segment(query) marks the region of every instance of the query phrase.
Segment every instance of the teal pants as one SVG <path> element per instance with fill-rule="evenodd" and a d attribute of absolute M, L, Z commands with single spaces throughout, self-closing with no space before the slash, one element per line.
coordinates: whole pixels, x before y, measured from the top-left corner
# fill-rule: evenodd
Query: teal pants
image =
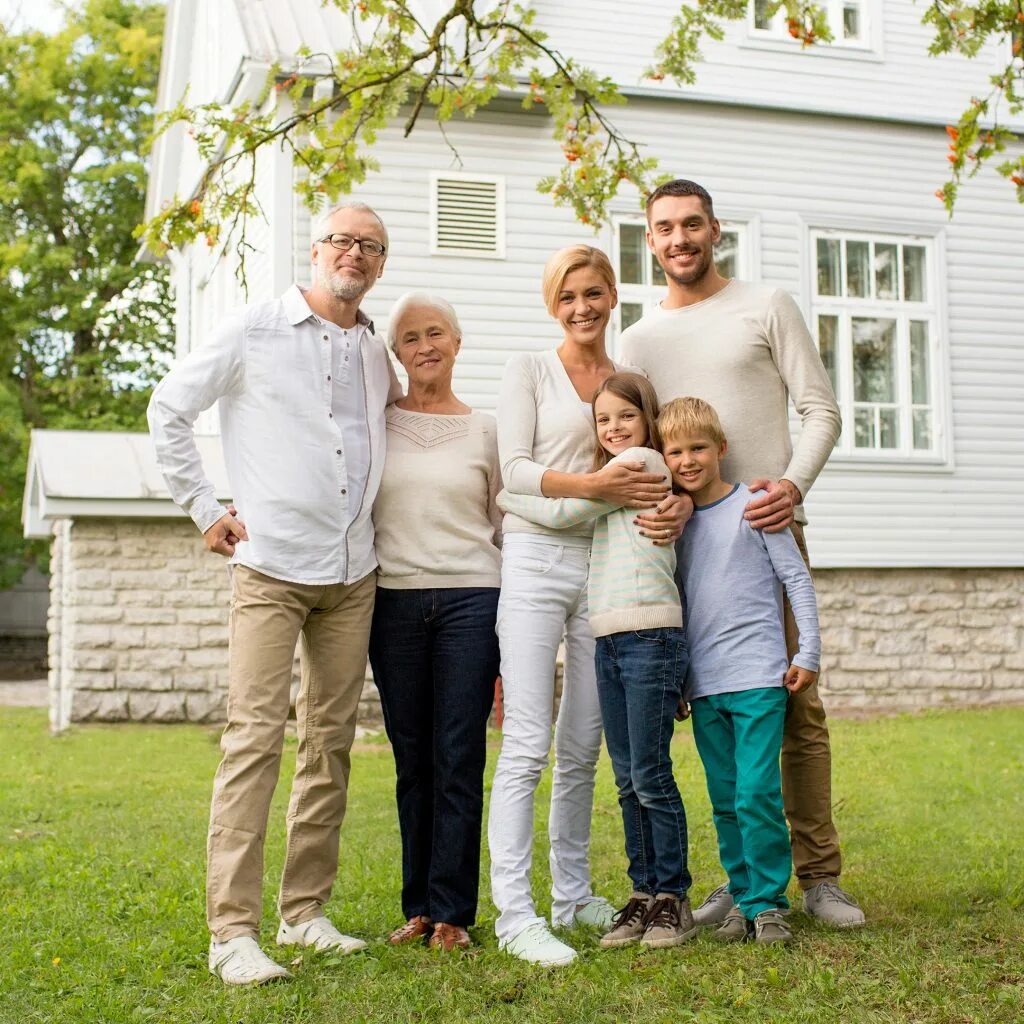
<path fill-rule="evenodd" d="M 770 687 L 700 697 L 691 702 L 694 737 L 704 768 L 717 833 L 721 862 L 729 878 L 729 891 L 748 921 L 764 910 L 788 908 L 785 892 L 791 875 L 791 845 L 783 807 L 779 762 L 788 692 L 784 687 Z"/>

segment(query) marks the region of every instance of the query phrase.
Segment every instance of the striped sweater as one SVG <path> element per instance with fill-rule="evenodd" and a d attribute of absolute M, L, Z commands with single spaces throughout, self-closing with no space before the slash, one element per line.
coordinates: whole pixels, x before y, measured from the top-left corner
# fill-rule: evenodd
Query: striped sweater
<path fill-rule="evenodd" d="M 675 577 L 676 559 L 674 546 L 657 546 L 641 535 L 633 522 L 637 510 L 597 500 L 574 498 L 551 498 L 514 494 L 502 490 L 497 502 L 503 510 L 540 525 L 555 529 L 566 529 L 586 522 L 595 521 L 588 586 L 588 598 L 591 630 L 596 637 L 622 632 L 682 626 L 682 611 Z M 660 453 L 648 448 L 632 448 L 615 457 L 612 462 L 642 462 L 646 472 L 663 474 L 672 483 L 669 471 Z"/>

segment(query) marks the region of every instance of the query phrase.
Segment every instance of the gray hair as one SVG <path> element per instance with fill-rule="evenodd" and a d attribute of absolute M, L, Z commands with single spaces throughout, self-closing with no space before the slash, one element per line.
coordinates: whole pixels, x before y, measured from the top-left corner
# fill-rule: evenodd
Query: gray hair
<path fill-rule="evenodd" d="M 353 200 L 347 200 L 335 204 L 318 216 L 313 225 L 313 236 L 314 242 L 326 236 L 330 231 L 330 222 L 334 215 L 340 211 L 349 209 L 367 212 L 375 218 L 380 225 L 383 235 L 386 254 L 389 248 L 389 238 L 387 228 L 379 214 L 370 206 L 364 202 Z"/>
<path fill-rule="evenodd" d="M 455 311 L 451 304 L 444 299 L 425 291 L 411 291 L 403 294 L 395 303 L 390 313 L 388 325 L 388 343 L 397 358 L 398 338 L 397 331 L 402 318 L 410 307 L 425 306 L 433 309 L 445 317 L 457 340 L 462 339 L 462 330 Z"/>

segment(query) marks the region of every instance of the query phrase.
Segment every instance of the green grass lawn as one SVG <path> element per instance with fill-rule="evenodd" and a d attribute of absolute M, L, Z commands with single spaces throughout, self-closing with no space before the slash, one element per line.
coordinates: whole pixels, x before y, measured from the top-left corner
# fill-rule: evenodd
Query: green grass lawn
<path fill-rule="evenodd" d="M 391 949 L 382 939 L 399 921 L 400 861 L 390 748 L 380 742 L 362 743 L 354 757 L 348 816 L 343 829 L 340 874 L 328 912 L 343 929 L 371 940 L 370 953 L 347 958 L 307 955 L 294 965 L 295 981 L 255 990 L 229 990 L 207 973 L 203 891 L 205 834 L 210 785 L 218 756 L 216 733 L 197 727 L 88 727 L 51 739 L 40 710 L 0 709 L 0 1022 L 346 1022 L 376 1021 L 643 1022 L 965 1022 L 1021 1024 L 1024 1005 L 1024 708 L 833 722 L 836 812 L 847 864 L 845 883 L 861 900 L 871 925 L 853 933 L 831 933 L 794 912 L 795 943 L 788 948 L 720 947 L 706 936 L 678 949 L 601 951 L 593 934 L 570 937 L 583 954 L 570 968 L 544 972 L 512 960 L 495 949 L 492 904 L 482 897 L 476 951 L 444 957 L 423 948 Z M 720 881 L 703 777 L 687 725 L 676 738 L 676 769 L 689 812 L 695 902 Z M 596 889 L 618 903 L 627 893 L 619 818 L 607 757 L 602 757 L 594 821 L 593 862 Z M 287 785 L 276 797 L 267 851 L 264 939 L 272 951 Z M 535 892 L 546 911 L 545 787 L 538 805 Z"/>

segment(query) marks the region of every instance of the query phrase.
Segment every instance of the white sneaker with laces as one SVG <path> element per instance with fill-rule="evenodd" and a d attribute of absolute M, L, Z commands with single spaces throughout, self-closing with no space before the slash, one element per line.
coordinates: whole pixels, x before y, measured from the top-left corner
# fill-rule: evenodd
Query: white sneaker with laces
<path fill-rule="evenodd" d="M 803 895 L 804 909 L 807 914 L 825 923 L 838 928 L 851 928 L 863 926 L 865 922 L 865 915 L 854 898 L 843 890 L 835 880 L 826 880 L 806 890 Z"/>
<path fill-rule="evenodd" d="M 545 922 L 535 922 L 511 938 L 499 944 L 499 948 L 524 961 L 546 967 L 567 965 L 577 958 L 577 952 L 554 936 Z"/>
<path fill-rule="evenodd" d="M 594 927 L 605 933 L 609 931 L 613 925 L 617 913 L 616 909 L 604 898 L 595 896 L 582 903 L 577 905 L 573 917 L 573 925 Z"/>
<path fill-rule="evenodd" d="M 360 939 L 342 934 L 324 915 L 292 926 L 282 920 L 279 929 L 276 940 L 278 945 L 295 945 L 325 951 L 333 951 L 344 955 L 368 949 L 367 943 Z"/>
<path fill-rule="evenodd" d="M 290 978 L 291 974 L 263 952 L 255 939 L 250 936 L 239 936 L 224 942 L 211 941 L 209 949 L 209 971 L 228 985 L 258 985 L 273 980 Z"/>

